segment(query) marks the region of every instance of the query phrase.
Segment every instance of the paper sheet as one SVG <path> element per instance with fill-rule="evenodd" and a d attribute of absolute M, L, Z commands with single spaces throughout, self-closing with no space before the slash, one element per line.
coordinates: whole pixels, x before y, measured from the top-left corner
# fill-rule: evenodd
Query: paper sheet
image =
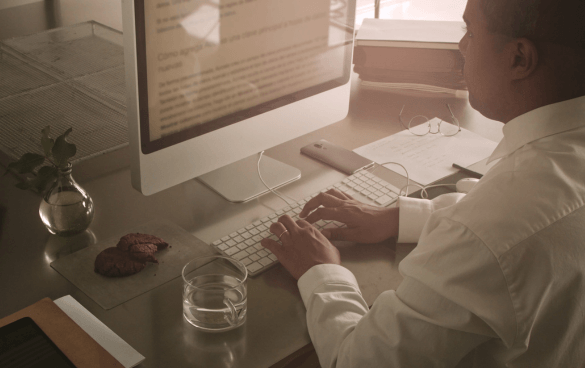
<path fill-rule="evenodd" d="M 429 134 L 422 136 L 417 136 L 406 130 L 353 150 L 357 153 L 379 164 L 387 162 L 396 162 L 405 166 L 408 171 L 410 179 L 422 185 L 426 185 L 459 171 L 452 167 L 453 162 L 466 167 L 490 156 L 496 147 L 497 143 L 462 128 L 460 132 L 454 136 L 446 137 L 440 134 Z M 385 167 L 404 176 L 404 172 L 399 166 L 387 165 Z M 430 120 L 434 130 L 440 119 L 436 118 Z M 416 127 L 413 129 L 428 129 L 425 124 Z M 443 120 L 442 124 L 449 124 Z"/>

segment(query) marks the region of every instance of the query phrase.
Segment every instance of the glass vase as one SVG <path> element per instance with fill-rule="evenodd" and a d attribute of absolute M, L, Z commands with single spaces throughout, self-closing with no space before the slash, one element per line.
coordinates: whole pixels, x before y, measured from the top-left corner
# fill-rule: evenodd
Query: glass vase
<path fill-rule="evenodd" d="M 75 181 L 71 175 L 72 167 L 70 163 L 66 168 L 59 168 L 56 181 L 43 197 L 40 205 L 39 212 L 42 221 L 50 233 L 61 236 L 71 236 L 82 232 L 87 229 L 93 220 L 94 212 L 93 202 L 91 198 Z"/>

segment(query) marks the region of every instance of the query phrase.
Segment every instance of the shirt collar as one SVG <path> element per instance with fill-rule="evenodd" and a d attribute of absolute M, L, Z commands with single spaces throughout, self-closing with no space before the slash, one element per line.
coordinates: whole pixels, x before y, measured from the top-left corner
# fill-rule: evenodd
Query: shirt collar
<path fill-rule="evenodd" d="M 488 160 L 487 163 L 510 154 L 525 145 L 539 139 L 580 127 L 585 126 L 585 96 L 581 96 L 576 98 L 548 105 L 532 110 L 509 121 L 503 128 L 503 132 L 504 136 Z"/>

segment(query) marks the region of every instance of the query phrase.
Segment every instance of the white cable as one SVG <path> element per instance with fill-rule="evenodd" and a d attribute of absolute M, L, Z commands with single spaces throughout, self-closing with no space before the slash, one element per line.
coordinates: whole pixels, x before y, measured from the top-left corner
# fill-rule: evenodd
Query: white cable
<path fill-rule="evenodd" d="M 398 166 L 402 167 L 406 174 L 407 183 L 405 187 L 406 187 L 405 193 L 404 196 L 407 196 L 408 194 L 408 188 L 410 184 L 410 182 L 409 175 L 407 170 L 402 164 L 394 162 L 384 162 L 386 163 L 379 164 L 373 169 L 371 173 L 373 174 L 373 173 L 379 166 L 385 167 L 385 165 L 390 164 L 398 165 Z M 400 191 L 399 195 L 402 196 L 402 191 L 404 188 L 404 187 L 400 189 Z"/>
<path fill-rule="evenodd" d="M 388 164 L 393 164 L 402 167 L 406 174 L 407 184 L 400 189 L 399 196 L 407 196 L 409 187 L 411 185 L 408 172 L 406 168 L 401 164 L 394 162 L 387 162 L 380 164 L 374 168 L 371 172 L 372 174 L 378 167 L 383 166 L 383 167 Z M 423 186 L 414 182 L 411 184 L 421 188 L 421 199 L 428 199 L 428 194 L 427 189 L 429 188 L 447 186 L 456 186 L 456 184 L 439 184 Z M 402 194 L 404 189 L 404 195 Z"/>
<path fill-rule="evenodd" d="M 264 151 L 261 151 L 259 154 L 259 158 L 257 164 L 257 169 L 258 175 L 260 179 L 266 188 L 273 193 L 283 200 L 287 205 L 292 205 L 286 199 L 274 190 L 267 185 L 263 179 L 260 172 L 260 162 Z M 295 200 L 293 199 L 291 198 L 291 200 Z M 293 201 L 296 202 L 298 201 Z"/>

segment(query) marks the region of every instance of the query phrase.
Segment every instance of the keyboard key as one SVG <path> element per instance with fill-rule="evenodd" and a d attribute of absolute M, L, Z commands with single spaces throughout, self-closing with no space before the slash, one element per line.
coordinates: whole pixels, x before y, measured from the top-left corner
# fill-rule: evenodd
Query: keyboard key
<path fill-rule="evenodd" d="M 250 224 L 246 226 L 245 229 L 248 230 L 253 229 L 255 226 L 252 224 Z"/>
<path fill-rule="evenodd" d="M 239 234 L 245 233 L 243 232 L 246 232 L 246 229 L 244 228 L 240 229 L 237 231 Z"/>
<path fill-rule="evenodd" d="M 376 203 L 382 206 L 383 206 L 392 201 L 392 198 L 387 195 L 383 195 L 375 200 Z"/>
<path fill-rule="evenodd" d="M 359 192 L 361 192 L 367 188 L 364 188 L 364 187 L 360 185 L 356 185 L 353 189 Z"/>
<path fill-rule="evenodd" d="M 277 257 L 273 254 L 272 254 L 267 257 L 273 261 L 277 261 Z"/>
<path fill-rule="evenodd" d="M 255 235 L 257 235 L 261 232 L 254 228 L 250 230 L 249 229 L 250 234 Z"/>
<path fill-rule="evenodd" d="M 231 236 L 229 237 L 234 238 L 238 236 L 238 233 L 236 232 L 234 232 L 229 235 Z"/>
<path fill-rule="evenodd" d="M 261 250 L 265 248 L 260 244 L 262 243 L 258 243 L 254 245 L 254 248 L 257 250 Z"/>
<path fill-rule="evenodd" d="M 383 188 L 380 184 L 377 184 L 373 185 L 373 187 L 379 190 Z"/>
<path fill-rule="evenodd" d="M 245 249 L 249 246 L 244 242 L 240 243 L 238 243 L 237 248 L 239 248 L 241 250 Z"/>
<path fill-rule="evenodd" d="M 256 261 L 260 259 L 261 257 L 256 254 L 253 254 L 248 257 L 253 261 Z"/>
<path fill-rule="evenodd" d="M 250 247 L 244 250 L 247 251 L 248 254 L 252 255 L 258 251 L 252 246 L 253 247 Z"/>
<path fill-rule="evenodd" d="M 367 184 L 371 186 L 375 185 L 376 183 L 376 182 L 372 180 L 370 180 L 366 181 Z"/>
<path fill-rule="evenodd" d="M 317 221 L 314 225 L 315 227 L 320 228 L 326 225 L 326 223 L 322 220 Z"/>
<path fill-rule="evenodd" d="M 364 182 L 364 181 L 360 179 L 357 179 L 353 181 L 354 183 L 358 185 L 362 185 Z"/>
<path fill-rule="evenodd" d="M 240 260 L 249 256 L 248 252 L 244 251 L 241 251 L 235 254 L 231 255 L 231 257 L 237 260 Z"/>
<path fill-rule="evenodd" d="M 376 194 L 378 197 L 384 195 L 384 193 L 378 190 L 379 191 L 375 191 L 374 194 Z"/>
<path fill-rule="evenodd" d="M 259 221 L 263 223 L 268 221 L 269 219 L 269 217 L 268 216 L 263 218 Z"/>
<path fill-rule="evenodd" d="M 253 239 L 247 239 L 244 243 L 249 246 L 253 246 L 255 244 L 257 243 L 255 242 L 258 242 Z"/>
<path fill-rule="evenodd" d="M 264 238 L 260 235 L 255 235 L 252 239 L 256 242 L 258 242 L 262 240 Z"/>
<path fill-rule="evenodd" d="M 374 193 L 372 193 L 367 196 L 367 197 L 372 200 L 374 200 L 378 198 L 379 196 Z"/>
<path fill-rule="evenodd" d="M 242 237 L 246 239 L 248 239 L 252 237 L 252 233 L 251 235 L 249 232 L 245 232 L 241 234 Z"/>
<path fill-rule="evenodd" d="M 265 250 L 261 250 L 256 253 L 261 257 L 264 257 L 268 255 L 268 254 Z"/>
<path fill-rule="evenodd" d="M 216 246 L 222 243 L 222 240 L 217 240 L 213 242 L 212 245 Z"/>
<path fill-rule="evenodd" d="M 270 219 L 274 219 L 278 217 L 277 216 L 275 213 L 273 213 L 268 216 Z"/>
<path fill-rule="evenodd" d="M 226 243 L 223 243 L 219 245 L 218 248 L 219 249 L 223 251 L 224 251 L 229 248 L 228 244 L 227 246 Z"/>
<path fill-rule="evenodd" d="M 247 258 L 243 258 L 242 260 L 239 260 L 246 266 L 252 263 L 252 261 L 249 257 L 245 257 Z"/>
<path fill-rule="evenodd" d="M 242 236 L 238 236 L 233 239 L 234 240 L 239 243 L 244 241 L 245 240 Z"/>
<path fill-rule="evenodd" d="M 227 244 L 228 247 L 231 247 L 237 244 L 235 240 L 231 239 L 226 242 L 224 243 Z"/>
<path fill-rule="evenodd" d="M 392 191 L 398 194 L 399 192 L 400 194 L 400 189 L 391 184 L 387 184 L 386 187 Z"/>
<path fill-rule="evenodd" d="M 287 207 L 283 208 L 283 211 L 286 212 L 290 211 L 292 208 L 289 206 L 285 206 Z"/>
<path fill-rule="evenodd" d="M 336 188 L 339 188 L 343 186 L 343 184 L 341 183 L 337 183 L 333 186 Z"/>
<path fill-rule="evenodd" d="M 259 220 L 257 221 L 256 221 L 252 224 L 256 227 L 258 226 L 261 225 L 261 221 Z"/>
<path fill-rule="evenodd" d="M 376 178 L 371 179 L 377 183 L 380 183 L 378 182 L 382 181 L 382 179 L 378 177 L 374 177 Z"/>
<path fill-rule="evenodd" d="M 257 229 L 258 230 L 261 232 L 268 230 L 268 228 L 264 225 L 262 224 L 258 226 Z"/>
<path fill-rule="evenodd" d="M 285 213 L 284 212 L 283 210 L 280 210 L 276 212 L 276 215 L 281 216 Z"/>
<path fill-rule="evenodd" d="M 263 268 L 263 266 L 257 262 L 250 263 L 252 264 L 247 265 L 248 270 L 252 273 L 257 271 Z"/>
<path fill-rule="evenodd" d="M 367 189 L 363 189 L 365 190 L 360 191 L 361 194 L 365 196 L 367 196 L 371 194 L 371 192 Z"/>
<path fill-rule="evenodd" d="M 220 239 L 225 242 L 226 241 L 230 239 L 230 237 L 229 236 L 225 236 Z"/>
<path fill-rule="evenodd" d="M 388 188 L 384 187 L 379 190 L 384 193 L 388 193 L 391 192 Z"/>
<path fill-rule="evenodd" d="M 261 258 L 258 262 L 264 266 L 267 266 L 273 263 L 274 261 L 267 257 L 263 258 Z"/>
<path fill-rule="evenodd" d="M 232 255 L 237 253 L 241 250 L 240 249 L 236 247 L 232 247 L 225 250 L 226 255 L 232 256 Z"/>
<path fill-rule="evenodd" d="M 272 234 L 268 231 L 264 231 L 260 234 L 259 234 L 262 238 L 266 238 L 270 236 Z"/>

